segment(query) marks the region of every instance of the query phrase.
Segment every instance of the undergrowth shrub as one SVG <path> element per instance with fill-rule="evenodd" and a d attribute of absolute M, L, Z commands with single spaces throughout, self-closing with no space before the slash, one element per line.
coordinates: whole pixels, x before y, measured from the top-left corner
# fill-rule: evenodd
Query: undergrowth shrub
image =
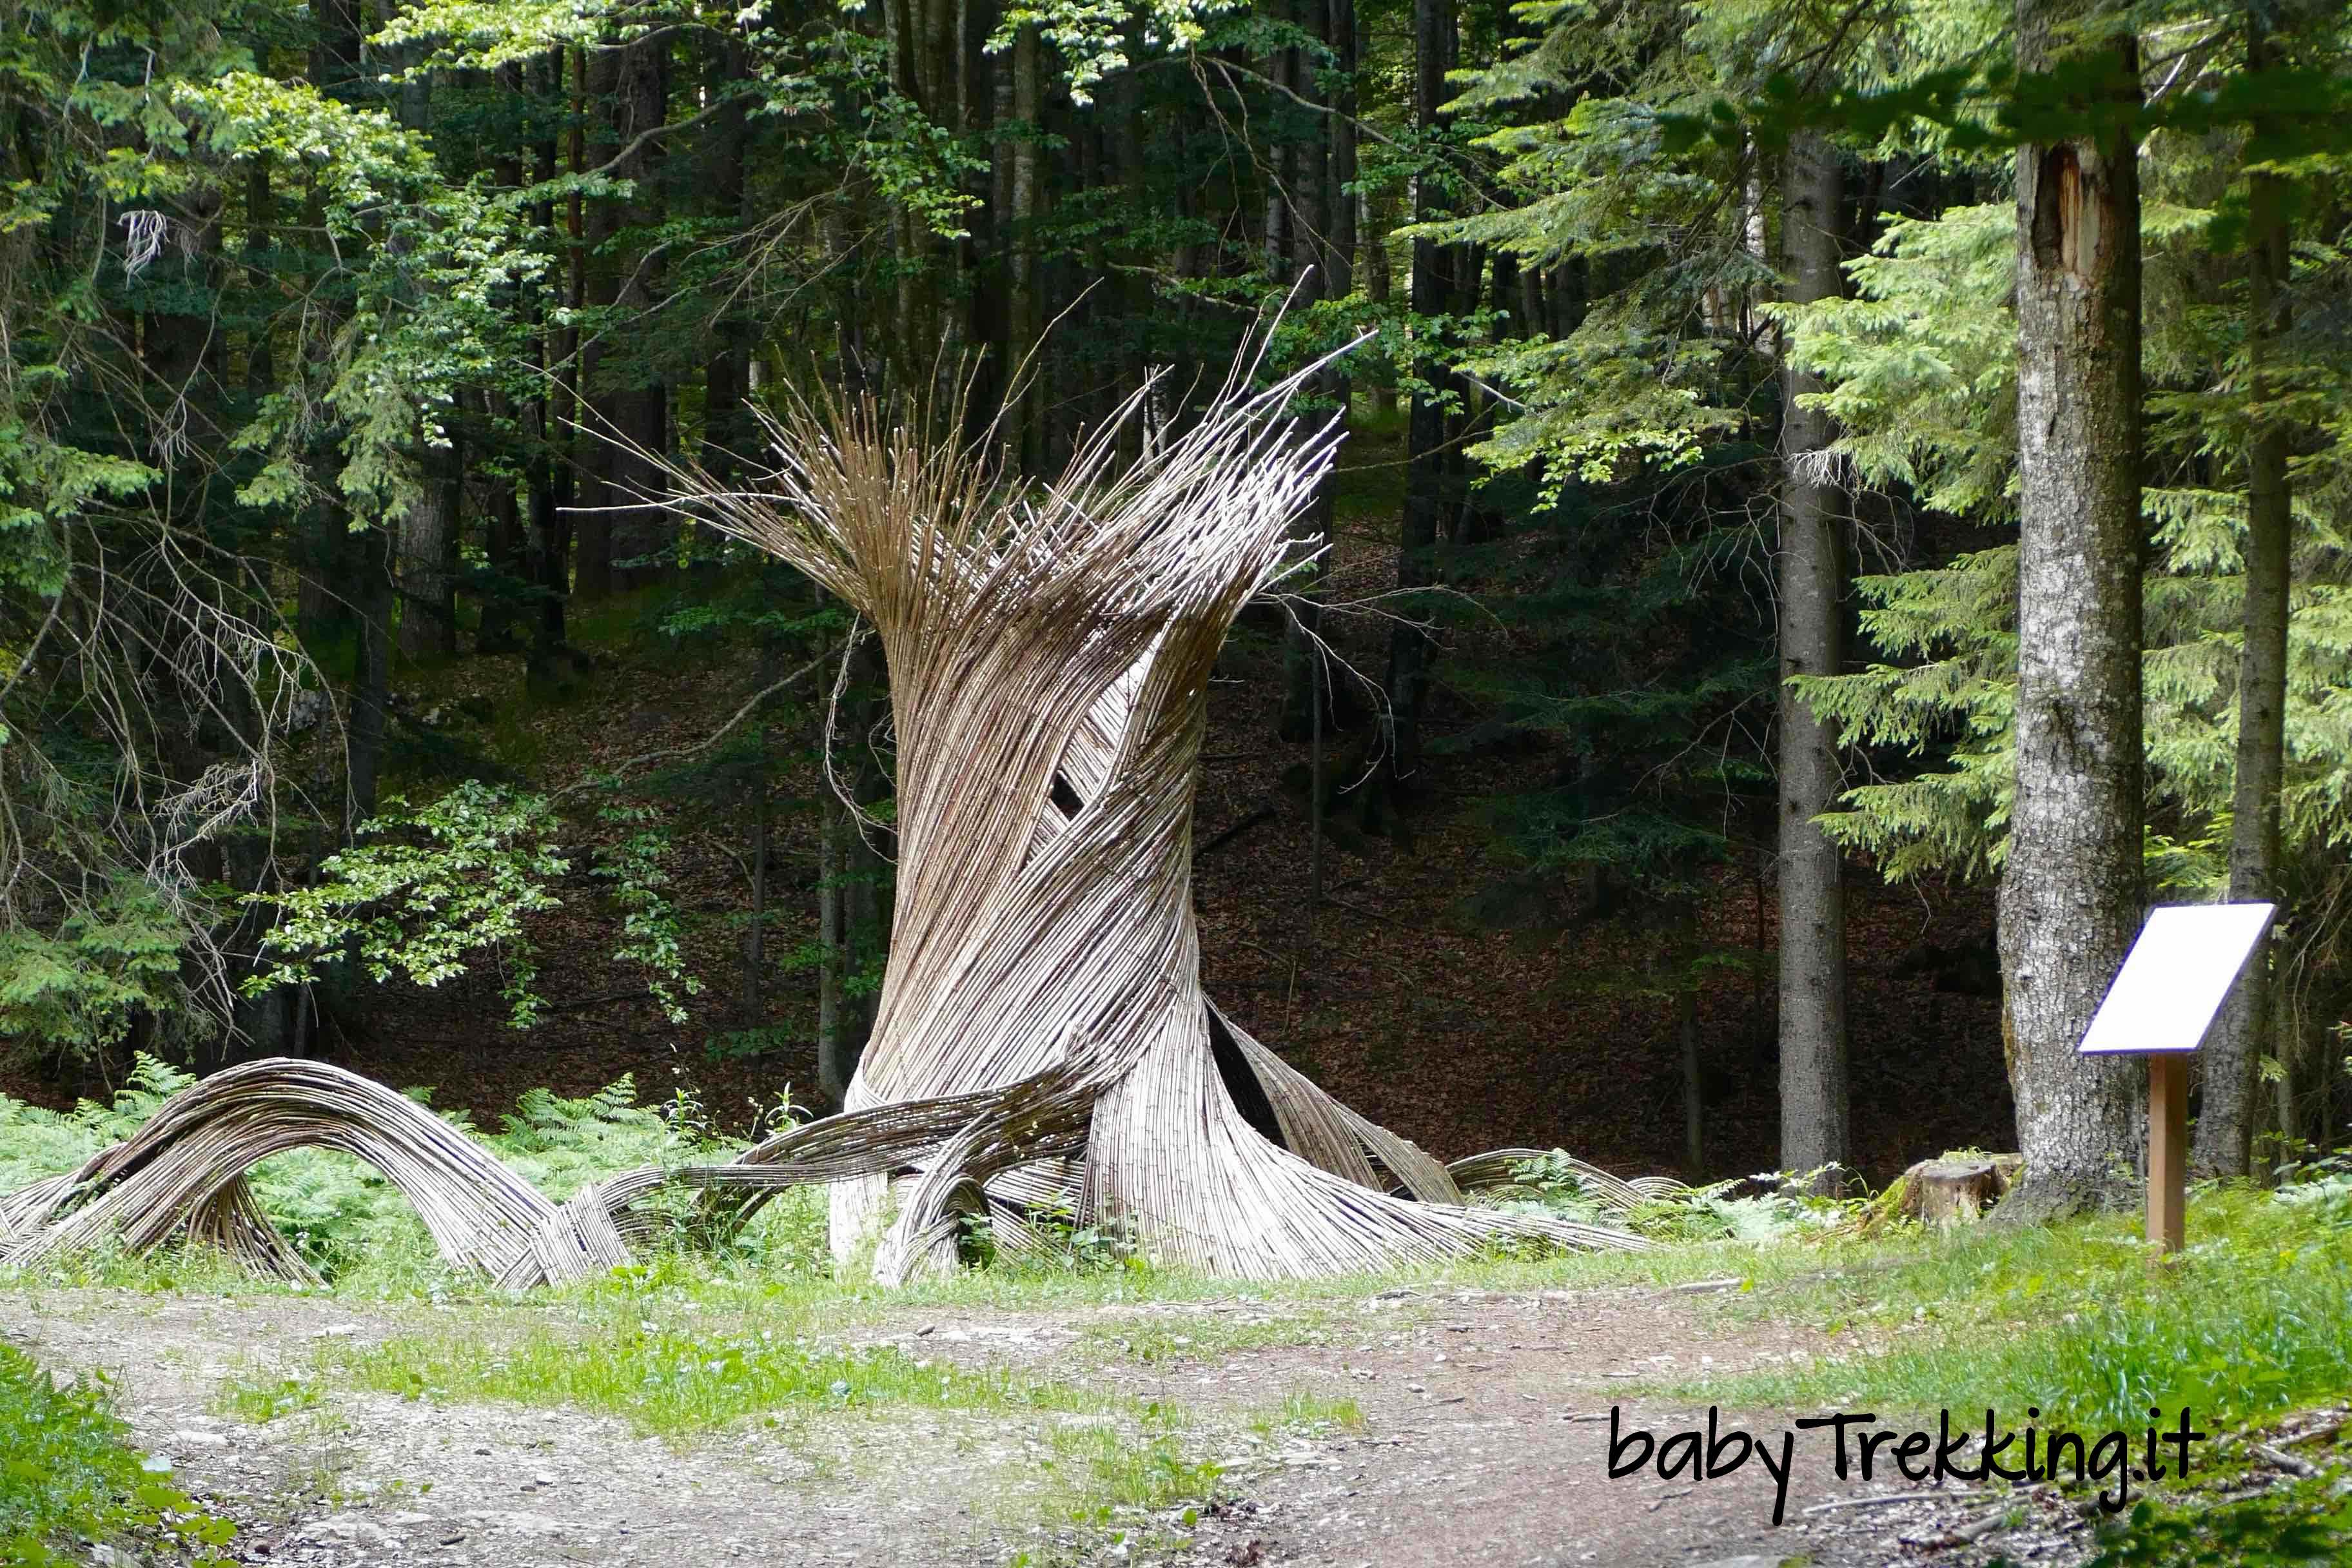
<path fill-rule="evenodd" d="M 1677 1244 L 1725 1241 L 1758 1245 L 1804 1236 L 1819 1236 L 1851 1219 L 1856 1206 L 1851 1200 L 1819 1197 L 1805 1192 L 1801 1182 L 1786 1182 L 1779 1191 L 1742 1197 L 1729 1195 L 1736 1183 L 1722 1183 L 1640 1203 L 1627 1211 L 1610 1207 L 1563 1150 L 1513 1163 L 1511 1184 L 1487 1195 L 1484 1201 L 1505 1211 L 1559 1217 L 1630 1230 L 1660 1241 Z"/>
<path fill-rule="evenodd" d="M 20 1351 L 0 1344 L 0 1563 L 37 1566 L 77 1562 L 74 1542 L 163 1538 L 199 1563 L 213 1563 L 236 1532 L 233 1524 L 205 1513 L 171 1482 L 168 1462 L 142 1458 L 127 1443 L 128 1428 L 112 1411 L 109 1387 L 100 1377 L 61 1388 Z"/>
<path fill-rule="evenodd" d="M 2330 1568 L 2352 1560 L 2352 1498 L 2340 1484 L 2326 1479 L 2288 1481 L 2251 1497 L 2180 1506 L 2160 1501 L 2141 1501 L 2126 1521 L 2112 1528 L 2091 1568 Z"/>
<path fill-rule="evenodd" d="M 1059 1203 L 1032 1213 L 1029 1220 L 1034 1247 L 1009 1254 L 997 1247 L 992 1221 L 984 1215 L 962 1215 L 958 1252 L 964 1262 L 1012 1276 L 1059 1273 L 1091 1275 L 1118 1272 L 1147 1277 L 1154 1268 L 1131 1219 L 1123 1215 L 1098 1215 L 1085 1219 L 1068 1203 Z"/>

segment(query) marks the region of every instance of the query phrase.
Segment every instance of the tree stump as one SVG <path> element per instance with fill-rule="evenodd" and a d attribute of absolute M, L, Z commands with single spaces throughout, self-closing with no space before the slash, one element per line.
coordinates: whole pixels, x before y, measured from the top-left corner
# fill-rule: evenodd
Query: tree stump
<path fill-rule="evenodd" d="M 1891 1216 L 1943 1228 L 1974 1222 L 2010 1191 L 2023 1168 L 2022 1157 L 2017 1153 L 1982 1156 L 1948 1156 L 1916 1163 L 1905 1173 L 1890 1194 L 1895 1197 Z"/>

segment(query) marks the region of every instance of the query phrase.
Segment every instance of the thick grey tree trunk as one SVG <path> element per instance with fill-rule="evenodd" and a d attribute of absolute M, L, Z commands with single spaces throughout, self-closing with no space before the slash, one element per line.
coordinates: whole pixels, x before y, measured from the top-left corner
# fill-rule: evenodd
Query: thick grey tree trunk
<path fill-rule="evenodd" d="M 1791 677 L 1835 674 L 1840 667 L 1841 522 L 1837 489 L 1820 466 L 1833 435 L 1827 416 L 1799 402 L 1822 389 L 1818 377 L 1792 367 L 1785 372 L 1779 554 L 1779 975 L 1781 1166 L 1800 1173 L 1846 1163 L 1849 1157 L 1845 929 L 1842 854 L 1814 819 L 1833 807 L 1843 784 L 1832 727 L 1805 707 L 1787 683 Z M 1843 193 L 1839 156 L 1822 135 L 1804 132 L 1791 140 L 1785 174 L 1783 242 L 1789 298 L 1801 304 L 1836 296 L 1840 284 L 1835 232 Z"/>
<path fill-rule="evenodd" d="M 2082 139 L 2020 147 L 2018 286 L 2021 513 L 2015 796 L 1999 908 L 2007 1053 L 2027 1174 L 1999 1213 L 2023 1222 L 2117 1200 L 2142 1134 L 2146 1070 L 2137 1059 L 2078 1056 L 2077 1043 L 2136 934 L 2143 914 L 2140 252 L 2137 145 L 2126 127 Z M 2069 68 L 2104 70 L 2110 98 L 2137 97 L 2137 41 L 2129 33 L 2086 39 L 2071 29 L 2092 11 L 2087 0 L 2018 0 L 2020 69 Z"/>
<path fill-rule="evenodd" d="M 2259 423 L 2247 447 L 2249 498 L 2229 890 L 2232 901 L 2270 901 L 2278 896 L 2292 533 L 2288 431 L 2283 422 L 2272 418 Z M 2248 965 L 2201 1057 L 2203 1081 L 2191 1163 L 2202 1175 L 2243 1175 L 2250 1166 L 2256 1063 L 2270 1035 L 2274 1001 L 2266 945 Z M 2256 174 L 2250 181 L 2248 250 L 2250 396 L 2259 404 L 2270 392 L 2265 370 L 2288 323 L 2285 295 L 2290 258 L 2285 184 L 2275 176 Z M 2249 12 L 2248 70 L 2259 74 L 2272 54 L 2256 10 Z"/>

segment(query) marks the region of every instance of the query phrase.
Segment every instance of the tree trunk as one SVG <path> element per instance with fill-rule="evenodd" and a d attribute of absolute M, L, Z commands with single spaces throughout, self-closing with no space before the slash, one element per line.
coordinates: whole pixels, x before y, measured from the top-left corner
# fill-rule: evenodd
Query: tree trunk
<path fill-rule="evenodd" d="M 2305 1121 L 2302 1112 L 2303 1095 L 2307 1084 L 2305 1060 L 2324 1061 L 2321 1040 L 2305 1037 L 2292 1014 L 2283 1008 L 2273 1007 L 2269 1010 L 2271 1050 L 2280 1067 L 2273 1089 L 2273 1116 L 2279 1142 L 2278 1163 L 2300 1157 L 2295 1152 L 2304 1140 Z M 2323 1089 L 2326 1083 L 2326 1068 L 2321 1068 Z"/>
<path fill-rule="evenodd" d="M 577 492 L 580 462 L 573 427 L 579 416 L 579 330 L 573 325 L 550 326 L 542 334 L 542 351 L 553 368 L 551 395 L 538 402 L 540 456 L 532 469 L 529 496 L 528 531 L 536 583 L 541 596 L 532 640 L 532 662 L 545 674 L 567 639 L 567 606 L 573 589 L 573 525 L 571 503 Z M 584 205 L 576 189 L 566 200 L 563 232 L 565 264 L 562 300 L 575 311 L 584 300 Z M 576 50 L 571 56 L 573 77 L 571 127 L 562 153 L 568 171 L 578 174 L 584 166 L 584 123 L 581 97 L 585 86 L 585 61 Z M 558 144 L 552 138 L 541 143 L 538 153 L 541 181 L 551 184 L 557 164 Z M 561 90 L 567 58 L 560 51 L 551 62 L 551 89 Z"/>
<path fill-rule="evenodd" d="M 840 866 L 844 858 L 843 834 L 856 831 L 839 801 L 821 793 L 818 856 L 819 964 L 817 1058 L 819 1085 L 828 1108 L 842 1105 L 855 1070 L 855 1058 L 846 1047 L 843 1002 L 843 932 L 845 926 Z"/>
<path fill-rule="evenodd" d="M 1434 395 L 1451 380 L 1444 344 L 1429 342 L 1426 326 L 1421 328 L 1426 351 L 1415 372 L 1425 386 L 1412 395 L 1409 423 L 1406 489 L 1398 563 L 1399 588 L 1423 587 L 1434 581 L 1433 557 L 1455 482 L 1450 450 L 1451 420 Z M 1387 686 L 1391 714 L 1388 770 L 1396 780 L 1407 779 L 1419 764 L 1423 701 L 1432 651 L 1428 636 L 1416 626 L 1401 622 L 1391 631 Z M 1439 135 L 1446 120 L 1440 109 L 1452 96 L 1444 79 L 1454 64 L 1457 47 L 1454 0 L 1415 0 L 1415 119 L 1425 138 Z M 1453 250 L 1423 237 L 1413 242 L 1410 308 L 1417 317 L 1437 316 L 1453 309 L 1455 288 Z M 1416 178 L 1415 217 L 1423 222 L 1443 216 L 1433 180 Z M 1425 606 L 1411 604 L 1406 615 L 1426 614 Z"/>
<path fill-rule="evenodd" d="M 872 957 L 887 952 L 889 912 L 880 893 L 886 862 L 867 840 L 872 829 L 827 785 L 821 787 L 819 904 L 821 950 L 818 1046 L 820 1086 L 834 1105 L 842 1104 L 856 1074 L 874 1020 L 875 995 L 852 994 L 851 984 Z M 873 754 L 869 737 L 887 712 L 887 677 L 877 644 L 869 637 L 850 653 L 850 685 L 841 707 L 842 721 L 834 739 L 833 766 L 859 810 L 870 808 L 890 794 L 891 781 Z"/>
<path fill-rule="evenodd" d="M 1007 252 L 1008 263 L 1006 375 L 1022 377 L 1016 407 L 1007 431 L 1014 471 L 1026 474 L 1037 472 L 1045 458 L 1045 390 L 1041 381 L 1045 319 L 1037 226 L 1043 212 L 1042 149 L 1040 145 L 1044 108 L 1044 45 L 1036 25 L 1021 26 L 1013 50 L 1011 112 L 1015 136 L 1010 150 Z"/>
<path fill-rule="evenodd" d="M 750 349 L 760 334 L 757 322 L 724 314 L 710 323 L 711 346 L 706 363 L 701 466 L 715 478 L 730 480 L 758 451 L 758 434 L 747 404 Z M 749 97 L 739 97 L 717 122 L 709 139 L 709 192 L 713 213 L 731 229 L 740 226 L 744 214 Z M 730 93 L 750 72 L 749 52 L 740 41 L 730 38 L 713 47 L 709 67 L 713 94 Z"/>
<path fill-rule="evenodd" d="M 1329 295 L 1329 245 L 1336 206 L 1329 181 L 1328 125 L 1336 116 L 1316 116 L 1305 140 L 1285 139 L 1276 167 L 1286 172 L 1287 185 L 1277 184 L 1269 200 L 1269 250 L 1276 282 L 1292 286 L 1296 310 L 1307 310 Z M 1332 477 L 1326 474 L 1293 524 L 1296 553 L 1315 563 L 1290 583 L 1298 596 L 1286 627 L 1286 691 L 1277 732 L 1286 741 L 1317 738 L 1317 756 L 1310 762 L 1311 826 L 1318 834 L 1322 790 L 1319 739 L 1330 718 L 1323 710 L 1329 686 L 1318 668 L 1322 622 L 1319 591 L 1324 573 L 1318 552 L 1329 537 L 1333 514 Z M 1303 100 L 1319 103 L 1321 89 L 1297 48 L 1276 51 L 1280 75 Z M 1331 19 L 1322 0 L 1297 0 L 1294 20 L 1312 36 L 1328 30 Z M 1315 391 L 1323 397 L 1337 398 L 1342 389 L 1336 369 L 1318 376 Z M 1310 839 L 1310 859 L 1319 853 L 1319 839 Z M 1296 106 L 1285 102 L 1277 113 Z"/>
<path fill-rule="evenodd" d="M 397 580 L 399 588 L 398 647 L 410 659 L 452 655 L 456 650 L 455 588 L 463 482 L 456 408 L 421 403 L 416 443 L 422 492 L 400 518 L 397 550 Z M 401 85 L 398 108 L 402 126 L 422 135 L 431 131 L 432 74 L 421 71 Z M 423 51 L 413 47 L 404 52 L 413 65 Z"/>
<path fill-rule="evenodd" d="M 376 530 L 355 535 L 341 501 L 331 498 L 305 511 L 300 526 L 301 544 L 297 557 L 299 635 L 314 650 L 350 640 L 354 644 L 356 673 L 345 741 L 349 785 L 356 820 L 372 814 L 383 742 L 383 704 L 388 677 L 388 647 L 378 636 L 389 623 L 391 579 L 383 534 Z M 324 95 L 348 104 L 359 101 L 362 53 L 360 8 L 354 0 L 310 0 L 313 39 L 309 60 L 309 79 Z M 314 182 L 303 218 L 309 233 L 321 232 L 325 221 Z M 322 468 L 339 468 L 341 456 L 324 440 L 312 448 Z M 339 296 L 315 270 L 308 279 L 329 302 Z M 318 490 L 330 499 L 337 493 L 331 481 L 322 480 Z"/>
<path fill-rule="evenodd" d="M 423 489 L 400 520 L 398 547 L 400 595 L 399 649 L 409 659 L 451 656 L 457 651 L 456 584 L 463 484 L 454 411 L 444 410 L 446 427 L 442 444 L 424 444 L 422 454 Z"/>
<path fill-rule="evenodd" d="M 1794 677 L 1837 674 L 1840 667 L 1840 601 L 1843 575 L 1838 491 L 1819 467 L 1832 439 L 1828 416 L 1800 402 L 1822 389 L 1817 376 L 1789 367 L 1784 372 L 1779 567 L 1779 810 L 1780 1164 L 1787 1171 L 1806 1172 L 1845 1163 L 1850 1155 L 1845 1015 L 1846 952 L 1842 853 L 1813 819 L 1833 807 L 1843 784 L 1832 726 L 1811 712 L 1787 683 Z M 1817 132 L 1800 132 L 1789 147 L 1782 224 L 1789 298 L 1799 304 L 1836 297 L 1840 283 L 1836 235 L 1843 175 L 1836 151 Z"/>
<path fill-rule="evenodd" d="M 667 405 L 665 388 L 652 366 L 630 353 L 620 365 L 608 364 L 617 350 L 642 353 L 650 347 L 642 333 L 619 338 L 609 319 L 583 353 L 582 382 L 589 444 L 577 532 L 575 591 L 583 598 L 602 597 L 644 578 L 646 568 L 625 569 L 620 563 L 641 559 L 657 549 L 667 525 L 646 501 L 663 488 L 659 465 L 636 458 L 627 447 L 659 454 L 667 447 Z M 606 108 L 616 156 L 613 176 L 635 182 L 629 201 L 601 200 L 589 214 L 585 300 L 591 307 L 647 309 L 656 293 L 655 265 L 612 253 L 611 243 L 625 228 L 656 222 L 659 211 L 652 188 L 660 163 L 657 140 L 629 147 L 640 133 L 663 124 L 667 97 L 667 45 L 659 37 L 603 50 L 590 62 L 588 97 Z"/>
<path fill-rule="evenodd" d="M 2079 1056 L 2076 1045 L 2136 935 L 2143 914 L 2142 587 L 2139 196 L 2135 138 L 2123 127 L 2082 139 L 2020 147 L 2018 254 L 2020 533 L 2015 800 L 1998 905 L 2008 1058 L 2027 1174 L 2000 1213 L 2024 1222 L 2122 1199 L 2144 1120 L 2144 1067 L 2131 1058 Z M 2018 0 L 2020 69 L 2044 71 L 2060 63 L 2055 40 L 2089 13 L 2084 0 Z M 2105 93 L 2120 105 L 2137 100 L 2137 39 L 2111 33 L 2104 40 L 2067 41 L 2072 69 L 2105 68 Z"/>
<path fill-rule="evenodd" d="M 257 156 L 247 170 L 246 195 L 247 231 L 246 246 L 246 284 L 257 300 L 266 299 L 275 284 L 272 263 L 275 209 L 269 159 Z M 257 401 L 275 389 L 276 380 L 271 329 L 274 313 L 265 305 L 257 309 L 247 343 L 245 384 L 247 398 Z"/>
<path fill-rule="evenodd" d="M 1916 1163 L 1888 1190 L 1895 1201 L 1887 1204 L 1873 1203 L 1871 1219 L 1883 1214 L 1941 1230 L 1975 1223 L 2011 1190 L 2023 1164 L 2021 1155 L 1999 1154 L 1978 1159 L 1938 1159 Z"/>
<path fill-rule="evenodd" d="M 1356 78 L 1360 65 L 1361 45 L 1355 0 L 1323 0 L 1327 7 L 1327 37 L 1333 52 L 1331 112 L 1328 119 L 1327 212 L 1329 226 L 1326 248 L 1326 297 L 1345 300 L 1354 290 L 1357 261 L 1359 195 L 1352 188 L 1359 179 L 1358 92 Z"/>
<path fill-rule="evenodd" d="M 2232 901 L 2270 901 L 2278 898 L 2292 538 L 2288 429 L 2281 420 L 2258 415 L 2247 448 L 2248 505 L 2229 890 Z M 2191 1162 L 2200 1175 L 2244 1175 L 2249 1169 L 2256 1066 L 2275 1005 L 2267 936 L 2235 987 L 2217 1029 L 2200 1056 L 2203 1080 Z M 2291 258 L 2285 183 L 2273 174 L 2252 174 L 2249 193 L 2247 351 L 2250 400 L 2259 405 L 2272 390 L 2265 372 L 2288 325 L 2286 292 Z M 2262 29 L 2259 8 L 2249 9 L 2248 69 L 2257 77 L 2270 63 L 2273 48 Z"/>
<path fill-rule="evenodd" d="M 489 479 L 486 506 L 485 549 L 488 569 L 481 592 L 474 647 L 478 653 L 510 653 L 520 645 L 515 631 L 533 574 L 517 485 L 511 477 L 495 474 Z M 500 427 L 511 431 L 520 426 L 511 398 L 500 390 L 487 395 L 476 405 Z"/>
<path fill-rule="evenodd" d="M 1685 1180 L 1695 1185 L 1705 1181 L 1704 1105 L 1696 990 L 1685 987 L 1676 994 L 1676 1024 L 1681 1062 L 1684 1110 L 1684 1162 Z"/>
<path fill-rule="evenodd" d="M 350 596 L 359 623 L 359 656 L 347 733 L 348 784 L 352 814 L 346 831 L 374 814 L 387 734 L 392 643 L 392 617 L 395 598 L 394 539 L 387 530 L 373 527 L 357 539 L 358 580 Z"/>
<path fill-rule="evenodd" d="M 752 781 L 754 817 L 751 846 L 751 903 L 745 934 L 741 1007 L 746 1027 L 757 1028 L 763 1020 L 765 965 L 764 937 L 769 878 L 771 808 L 767 764 L 767 737 L 763 730 L 758 764 Z"/>

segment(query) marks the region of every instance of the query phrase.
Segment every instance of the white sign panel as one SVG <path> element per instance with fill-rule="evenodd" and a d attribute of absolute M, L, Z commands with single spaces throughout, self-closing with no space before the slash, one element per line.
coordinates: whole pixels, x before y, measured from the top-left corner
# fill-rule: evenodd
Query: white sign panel
<path fill-rule="evenodd" d="M 2275 905 L 2265 902 L 2161 907 L 2153 910 L 2079 1046 L 2081 1053 L 2194 1052 L 2273 917 Z"/>

